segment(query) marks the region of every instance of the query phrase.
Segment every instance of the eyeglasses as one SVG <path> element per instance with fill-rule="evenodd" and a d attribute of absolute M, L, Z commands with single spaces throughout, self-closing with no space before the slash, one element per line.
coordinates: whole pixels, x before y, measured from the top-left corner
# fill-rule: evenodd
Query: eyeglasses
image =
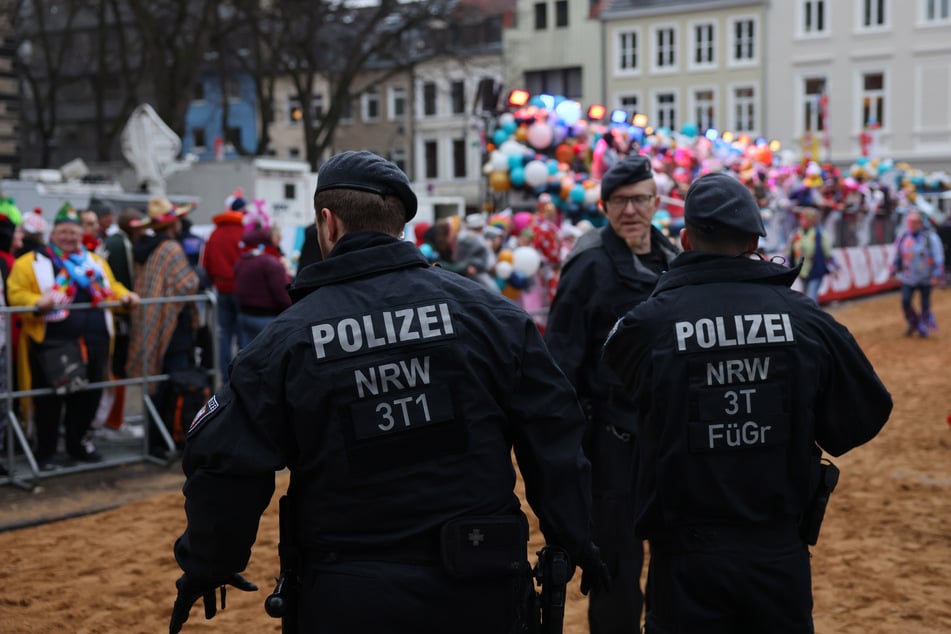
<path fill-rule="evenodd" d="M 644 208 L 651 203 L 657 196 L 653 194 L 640 194 L 631 196 L 612 196 L 607 202 L 608 206 L 614 210 L 623 210 L 627 208 L 629 204 L 633 204 L 637 208 Z"/>

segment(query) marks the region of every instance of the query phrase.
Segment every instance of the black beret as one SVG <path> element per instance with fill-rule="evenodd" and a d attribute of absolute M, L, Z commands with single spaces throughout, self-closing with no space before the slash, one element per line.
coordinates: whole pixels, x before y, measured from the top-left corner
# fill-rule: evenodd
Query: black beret
<path fill-rule="evenodd" d="M 601 199 L 607 201 L 611 195 L 618 187 L 639 182 L 653 177 L 651 162 L 647 157 L 640 155 L 630 155 L 614 164 L 603 176 L 601 182 Z"/>
<path fill-rule="evenodd" d="M 700 227 L 726 226 L 751 235 L 767 236 L 759 207 L 748 188 L 735 178 L 725 173 L 711 173 L 700 177 L 690 186 L 685 196 L 684 207 L 684 216 L 686 221 Z"/>
<path fill-rule="evenodd" d="M 335 155 L 322 165 L 318 173 L 318 180 L 315 194 L 328 189 L 352 189 L 374 193 L 384 196 L 396 196 L 402 201 L 405 212 L 405 221 L 410 221 L 417 213 L 417 198 L 411 187 L 406 174 L 395 164 L 371 152 L 365 151 L 346 151 Z"/>

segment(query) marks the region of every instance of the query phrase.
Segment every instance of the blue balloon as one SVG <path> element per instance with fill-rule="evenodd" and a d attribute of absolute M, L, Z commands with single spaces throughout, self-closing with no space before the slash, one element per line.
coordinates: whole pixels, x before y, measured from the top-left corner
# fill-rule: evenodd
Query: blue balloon
<path fill-rule="evenodd" d="M 526 287 L 528 282 L 528 278 L 521 271 L 513 270 L 510 276 L 507 281 L 509 285 L 518 290 L 522 290 Z"/>
<path fill-rule="evenodd" d="M 497 147 L 498 146 L 505 142 L 509 138 L 509 134 L 504 129 L 500 128 L 495 130 L 493 134 L 493 141 Z"/>
<path fill-rule="evenodd" d="M 686 137 L 692 138 L 696 137 L 699 133 L 699 129 L 696 123 L 692 122 L 686 122 L 682 125 L 681 132 Z"/>
<path fill-rule="evenodd" d="M 525 185 L 525 172 L 523 167 L 520 165 L 516 167 L 512 167 L 509 173 L 510 182 L 513 186 L 517 187 L 521 187 Z"/>
<path fill-rule="evenodd" d="M 517 124 L 513 119 L 512 121 L 508 121 L 502 125 L 502 129 L 509 135 L 513 134 L 517 128 Z"/>
<path fill-rule="evenodd" d="M 524 164 L 523 156 L 519 155 L 511 155 L 508 157 L 508 161 L 510 169 L 522 168 Z"/>
<path fill-rule="evenodd" d="M 558 173 L 559 167 L 557 160 L 552 159 L 547 162 L 547 166 L 549 175 L 554 175 Z"/>
<path fill-rule="evenodd" d="M 570 198 L 571 202 L 579 204 L 584 202 L 585 196 L 585 188 L 581 185 L 577 185 L 571 189 L 570 194 Z"/>

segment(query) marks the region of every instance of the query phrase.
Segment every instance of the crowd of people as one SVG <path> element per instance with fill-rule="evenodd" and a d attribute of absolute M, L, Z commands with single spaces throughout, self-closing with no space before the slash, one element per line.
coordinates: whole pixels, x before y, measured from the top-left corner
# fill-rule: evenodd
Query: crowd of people
<path fill-rule="evenodd" d="M 93 199 L 87 208 L 78 210 L 66 202 L 47 224 L 42 208 L 21 215 L 13 200 L 5 199 L 0 209 L 0 262 L 4 305 L 35 307 L 33 312 L 3 313 L 11 336 L 2 343 L 11 346 L 15 367 L 1 372 L 4 390 L 52 388 L 54 392 L 14 401 L 40 470 L 51 471 L 71 464 L 103 461 L 95 442 L 139 436 L 142 427 L 126 424 L 125 385 L 90 390 L 86 384 L 125 378 L 169 374 L 169 381 L 150 381 L 147 389 L 177 450 L 183 446 L 189 413 L 182 413 L 178 382 L 186 375 L 210 388 L 215 382 L 211 337 L 219 336 L 221 373 L 226 381 L 229 360 L 270 320 L 291 304 L 287 289 L 291 277 L 287 258 L 279 251 L 280 236 L 263 200 L 246 201 L 239 189 L 226 202 L 227 209 L 214 218 L 216 227 L 207 241 L 192 233 L 188 206 L 175 206 L 164 196 L 151 197 L 145 209 L 129 208 L 117 212 L 110 204 Z M 158 457 L 169 458 L 169 449 L 157 425 L 149 425 L 149 452 Z M 218 329 L 211 333 L 207 302 L 186 297 L 215 289 Z M 64 383 L 66 369 L 57 359 L 71 363 L 72 382 Z M 7 441 L 6 415 L 0 435 L 0 446 Z M 79 303 L 92 303 L 92 308 L 70 308 Z"/>

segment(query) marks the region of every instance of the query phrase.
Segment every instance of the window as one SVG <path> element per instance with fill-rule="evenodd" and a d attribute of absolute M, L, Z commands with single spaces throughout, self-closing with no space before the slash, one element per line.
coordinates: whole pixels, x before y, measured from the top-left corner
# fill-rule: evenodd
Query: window
<path fill-rule="evenodd" d="M 237 78 L 231 77 L 226 78 L 224 83 L 225 97 L 230 100 L 235 100 L 240 98 L 240 84 Z"/>
<path fill-rule="evenodd" d="M 860 122 L 863 128 L 871 127 L 874 123 L 882 126 L 884 122 L 884 74 L 880 72 L 863 73 L 861 80 L 862 84 L 862 114 Z"/>
<path fill-rule="evenodd" d="M 400 85 L 395 86 L 390 86 L 388 94 L 388 112 L 390 120 L 397 120 L 402 119 L 405 115 L 407 99 L 405 86 Z"/>
<path fill-rule="evenodd" d="M 617 99 L 618 108 L 626 111 L 628 114 L 627 120 L 629 121 L 633 120 L 633 115 L 639 113 L 639 97 L 635 94 L 620 94 Z"/>
<path fill-rule="evenodd" d="M 345 98 L 340 106 L 340 121 L 343 123 L 353 123 L 353 101 L 349 98 Z"/>
<path fill-rule="evenodd" d="M 712 89 L 699 89 L 694 92 L 694 97 L 693 120 L 697 125 L 700 132 L 704 132 L 708 129 L 712 128 L 716 128 L 716 102 L 715 91 Z"/>
<path fill-rule="evenodd" d="M 424 159 L 425 163 L 424 170 L 425 178 L 434 179 L 438 177 L 438 149 L 437 142 L 434 140 L 424 141 Z"/>
<path fill-rule="evenodd" d="M 547 2 L 539 2 L 534 4 L 534 24 L 535 30 L 545 30 L 547 27 Z"/>
<path fill-rule="evenodd" d="M 622 31 L 617 33 L 616 37 L 617 57 L 617 70 L 620 72 L 630 72 L 638 70 L 638 33 L 635 31 Z"/>
<path fill-rule="evenodd" d="M 715 65 L 715 28 L 713 23 L 700 23 L 693 25 L 692 31 L 692 53 L 690 61 L 690 65 L 695 68 L 706 67 L 710 67 Z"/>
<path fill-rule="evenodd" d="M 655 68 L 659 70 L 674 70 L 676 67 L 676 53 L 675 28 L 658 28 L 655 32 Z"/>
<path fill-rule="evenodd" d="M 885 16 L 885 0 L 861 0 L 861 26 L 867 28 L 883 27 L 886 23 Z"/>
<path fill-rule="evenodd" d="M 368 122 L 378 121 L 380 118 L 380 101 L 379 90 L 375 87 L 371 87 L 364 91 L 362 95 L 362 117 L 363 121 Z"/>
<path fill-rule="evenodd" d="M 567 0 L 556 0 L 555 5 L 555 24 L 556 28 L 562 28 L 567 27 L 569 23 L 568 12 L 568 4 Z"/>
<path fill-rule="evenodd" d="M 677 129 L 676 112 L 677 107 L 676 100 L 676 94 L 672 92 L 665 92 L 663 93 L 658 93 L 655 98 L 656 123 L 657 127 L 666 127 L 672 130 Z"/>
<path fill-rule="evenodd" d="M 202 148 L 206 147 L 206 141 L 205 130 L 197 128 L 192 130 L 193 136 L 193 146 L 196 148 Z"/>
<path fill-rule="evenodd" d="M 289 96 L 287 100 L 286 122 L 291 124 L 299 122 L 303 119 L 303 113 L 301 105 L 301 99 L 296 96 Z M 323 116 L 324 102 L 323 95 L 316 95 L 311 98 L 311 110 L 310 115 L 312 121 L 319 122 Z"/>
<path fill-rule="evenodd" d="M 801 25 L 803 34 L 818 34 L 826 32 L 826 5 L 825 0 L 803 0 L 801 5 L 802 17 Z"/>
<path fill-rule="evenodd" d="M 825 119 L 823 116 L 823 103 L 822 99 L 826 90 L 826 82 L 825 78 L 812 77 L 803 79 L 803 126 L 802 131 L 805 133 L 816 133 L 825 131 Z"/>
<path fill-rule="evenodd" d="M 435 116 L 437 113 L 437 97 L 436 84 L 433 82 L 425 82 L 423 85 L 423 112 L 424 116 Z"/>
<path fill-rule="evenodd" d="M 293 147 L 289 148 L 288 153 L 289 158 L 295 159 L 300 157 L 300 149 L 297 147 Z"/>
<path fill-rule="evenodd" d="M 465 139 L 453 139 L 452 143 L 453 155 L 453 174 L 454 178 L 465 178 L 467 175 L 466 160 L 466 144 Z"/>
<path fill-rule="evenodd" d="M 924 0 L 925 8 L 924 18 L 926 22 L 945 22 L 951 20 L 951 0 Z"/>
<path fill-rule="evenodd" d="M 297 197 L 296 188 L 296 184 L 292 183 L 284 183 L 284 200 L 295 200 Z"/>
<path fill-rule="evenodd" d="M 754 62 L 756 58 L 755 43 L 755 22 L 751 19 L 741 19 L 733 22 L 732 59 L 735 62 L 741 62 L 745 63 Z"/>
<path fill-rule="evenodd" d="M 406 174 L 406 150 L 401 147 L 391 149 L 388 159 L 394 163 Z"/>
<path fill-rule="evenodd" d="M 465 103 L 465 83 L 461 80 L 453 80 L 450 85 L 450 90 L 452 110 L 452 114 L 464 114 L 466 110 Z"/>
<path fill-rule="evenodd" d="M 755 112 L 756 108 L 755 97 L 755 89 L 751 86 L 736 87 L 733 92 L 733 129 L 737 132 L 754 132 L 756 124 Z"/>
<path fill-rule="evenodd" d="M 240 127 L 234 126 L 230 126 L 226 128 L 226 142 L 232 146 L 232 148 L 237 148 L 241 146 L 241 141 L 242 131 Z"/>
<path fill-rule="evenodd" d="M 532 94 L 539 94 L 562 95 L 569 99 L 581 100 L 582 96 L 582 72 L 580 67 L 569 67 L 571 68 L 550 69 L 542 71 L 529 71 L 525 73 L 525 89 Z"/>

